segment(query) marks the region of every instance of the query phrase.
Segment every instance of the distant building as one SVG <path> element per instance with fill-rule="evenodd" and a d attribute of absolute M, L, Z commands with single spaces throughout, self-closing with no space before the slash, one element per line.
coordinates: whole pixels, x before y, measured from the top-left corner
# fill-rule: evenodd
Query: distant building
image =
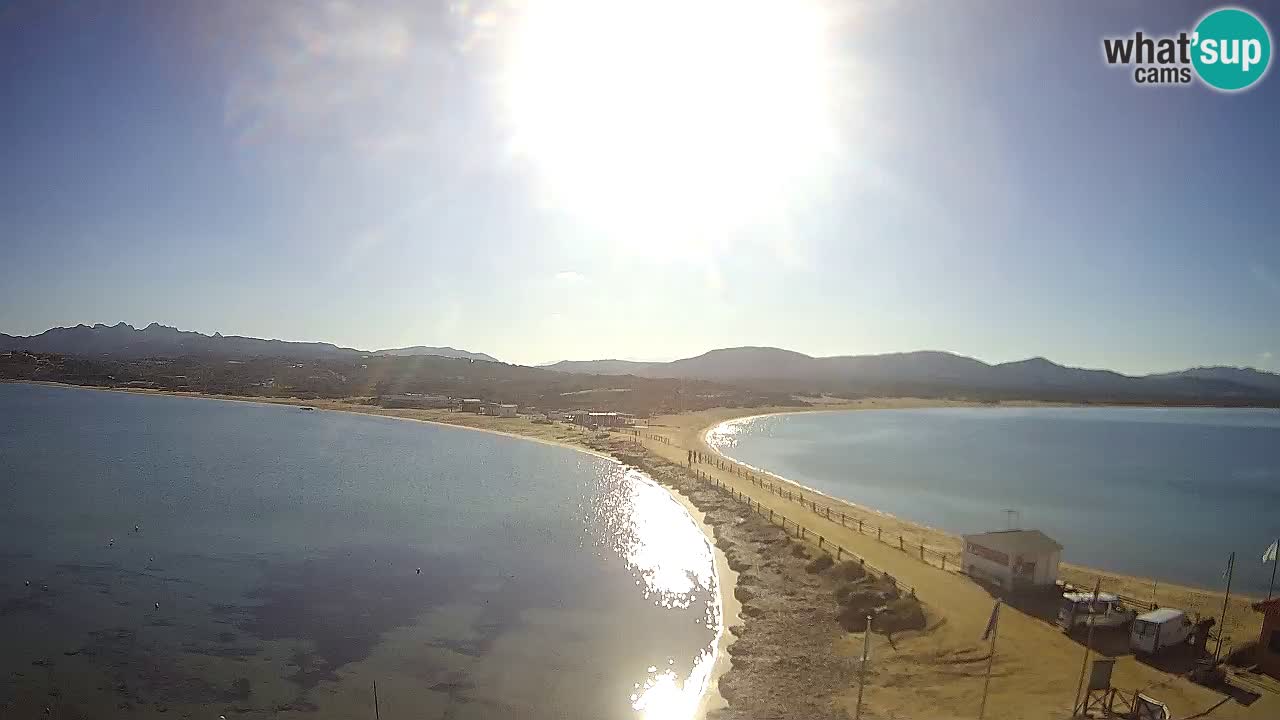
<path fill-rule="evenodd" d="M 379 405 L 391 408 L 447 408 L 452 406 L 452 400 L 446 396 L 415 393 L 405 393 L 382 396 L 379 399 Z"/>
<path fill-rule="evenodd" d="M 974 578 L 997 585 L 1006 590 L 1015 590 L 1055 584 L 1057 580 L 1062 546 L 1038 530 L 1025 530 L 1019 529 L 963 535 L 964 547 L 961 560 L 963 571 Z"/>
<path fill-rule="evenodd" d="M 497 410 L 496 416 L 500 417 L 517 417 L 518 406 L 514 404 L 501 404 L 496 406 Z"/>
<path fill-rule="evenodd" d="M 1257 611 L 1263 613 L 1263 621 L 1257 649 L 1257 664 L 1262 672 L 1274 678 L 1280 679 L 1280 596 L 1269 600 L 1253 604 L 1252 608 Z"/>
<path fill-rule="evenodd" d="M 481 413 L 483 409 L 483 401 L 480 399 L 470 398 L 461 400 L 460 410 L 466 412 Z"/>

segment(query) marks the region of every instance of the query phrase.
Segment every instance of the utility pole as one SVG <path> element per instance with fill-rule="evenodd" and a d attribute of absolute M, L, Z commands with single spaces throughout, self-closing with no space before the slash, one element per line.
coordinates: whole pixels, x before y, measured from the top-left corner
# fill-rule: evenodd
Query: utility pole
<path fill-rule="evenodd" d="M 1096 605 L 1100 589 L 1100 576 L 1096 581 L 1089 607 L 1088 628 L 1083 661 L 1073 708 L 1073 715 L 1075 715 L 1081 704 L 1081 693 L 1084 688 L 1084 681 L 1089 659 L 1093 637 L 1095 622 Z M 1074 613 L 1071 621 L 1074 622 Z"/>
<path fill-rule="evenodd" d="M 1230 592 L 1234 566 L 1235 552 L 1231 552 L 1226 573 L 1227 581 L 1221 618 L 1219 625 L 1218 640 L 1215 648 L 1214 665 L 1216 666 L 1219 660 L 1220 652 L 1225 631 L 1225 617 L 1230 596 Z"/>

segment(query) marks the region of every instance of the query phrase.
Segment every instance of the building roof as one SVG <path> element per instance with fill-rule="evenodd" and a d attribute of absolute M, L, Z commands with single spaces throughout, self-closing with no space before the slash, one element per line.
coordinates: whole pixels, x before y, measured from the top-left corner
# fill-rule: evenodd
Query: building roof
<path fill-rule="evenodd" d="M 1064 592 L 1062 596 L 1065 600 L 1078 603 L 1081 602 L 1088 602 L 1093 600 L 1093 592 Z M 1116 602 L 1119 600 L 1118 596 L 1112 593 L 1104 592 L 1099 592 L 1097 596 L 1097 601 L 1101 603 L 1104 602 Z"/>
<path fill-rule="evenodd" d="M 1159 624 L 1178 618 L 1185 617 L 1185 613 L 1181 610 L 1170 608 L 1159 608 L 1138 616 L 1136 620 Z"/>
<path fill-rule="evenodd" d="M 1266 613 L 1277 611 L 1280 611 L 1280 596 L 1268 600 L 1255 603 L 1250 606 L 1256 611 Z"/>
<path fill-rule="evenodd" d="M 1038 552 L 1048 552 L 1059 551 L 1063 549 L 1061 545 L 1038 530 L 1029 530 L 1018 529 L 963 535 L 962 538 L 967 542 L 973 542 L 996 549 L 1007 550 L 1018 550 Z"/>

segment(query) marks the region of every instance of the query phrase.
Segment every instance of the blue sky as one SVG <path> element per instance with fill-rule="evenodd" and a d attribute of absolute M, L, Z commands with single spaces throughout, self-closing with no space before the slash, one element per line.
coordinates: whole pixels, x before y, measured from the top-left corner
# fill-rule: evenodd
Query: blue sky
<path fill-rule="evenodd" d="M 651 2 L 632 7 L 554 0 L 527 7 L 478 1 L 429 3 L 7 3 L 0 14 L 0 333 L 31 334 L 59 324 L 125 322 L 376 348 L 416 344 L 453 345 L 524 363 L 604 357 L 668 359 L 733 345 L 776 345 L 822 356 L 941 348 L 997 362 L 1042 355 L 1064 363 L 1139 373 L 1213 363 L 1280 369 L 1280 143 L 1275 137 L 1280 85 L 1273 71 L 1249 92 L 1224 96 L 1200 86 L 1141 87 L 1102 61 L 1101 37 L 1189 30 L 1207 6 L 1200 3 L 1055 3 Z M 1273 28 L 1280 15 L 1264 6 L 1259 13 Z"/>

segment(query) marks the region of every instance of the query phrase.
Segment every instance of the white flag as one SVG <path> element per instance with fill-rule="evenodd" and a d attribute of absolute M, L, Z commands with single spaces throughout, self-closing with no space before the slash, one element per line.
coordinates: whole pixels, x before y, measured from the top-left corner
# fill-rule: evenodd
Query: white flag
<path fill-rule="evenodd" d="M 1280 548 L 1280 539 L 1272 543 L 1264 553 L 1262 557 L 1263 564 L 1275 561 L 1277 558 L 1277 553 Z"/>

